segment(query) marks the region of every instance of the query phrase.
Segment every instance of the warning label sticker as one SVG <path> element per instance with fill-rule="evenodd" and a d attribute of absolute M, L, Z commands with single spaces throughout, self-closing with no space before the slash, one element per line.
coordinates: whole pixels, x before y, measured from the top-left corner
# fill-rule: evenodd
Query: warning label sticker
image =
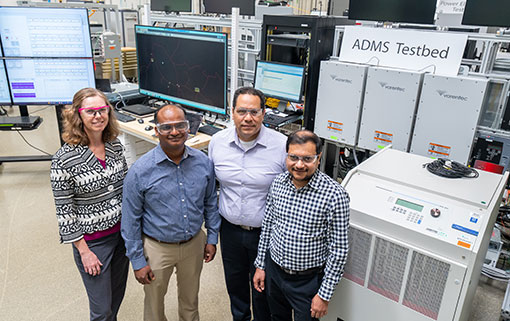
<path fill-rule="evenodd" d="M 436 157 L 449 156 L 451 151 L 451 147 L 434 143 L 429 143 L 428 152 L 428 154 L 434 157 Z"/>
<path fill-rule="evenodd" d="M 387 144 L 391 144 L 393 139 L 393 134 L 379 131 L 375 130 L 377 131 L 374 131 L 374 141 L 377 143 Z"/>
<path fill-rule="evenodd" d="M 327 126 L 328 130 L 334 132 L 338 133 L 343 131 L 343 123 L 337 122 L 330 120 L 328 120 L 328 124 Z"/>

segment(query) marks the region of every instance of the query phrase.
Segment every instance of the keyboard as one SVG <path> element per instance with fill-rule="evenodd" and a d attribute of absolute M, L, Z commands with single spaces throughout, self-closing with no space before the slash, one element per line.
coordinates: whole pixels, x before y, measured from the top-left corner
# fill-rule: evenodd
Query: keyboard
<path fill-rule="evenodd" d="M 200 132 L 208 135 L 211 136 L 218 132 L 222 130 L 222 129 L 219 128 L 211 125 L 205 125 L 200 127 L 199 126 L 198 132 Z"/>
<path fill-rule="evenodd" d="M 263 122 L 266 127 L 268 127 L 275 128 L 280 126 L 283 124 L 299 119 L 299 115 L 290 115 L 282 114 L 282 115 L 270 113 L 265 113 Z"/>
<path fill-rule="evenodd" d="M 118 121 L 124 122 L 128 122 L 136 120 L 136 118 L 132 116 L 118 112 L 117 110 L 114 110 L 115 115 Z"/>

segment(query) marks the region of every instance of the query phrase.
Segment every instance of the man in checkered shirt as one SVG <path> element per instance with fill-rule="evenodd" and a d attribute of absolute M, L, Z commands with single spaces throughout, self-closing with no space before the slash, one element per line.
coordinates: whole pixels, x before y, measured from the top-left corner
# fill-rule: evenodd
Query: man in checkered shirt
<path fill-rule="evenodd" d="M 318 170 L 321 156 L 321 141 L 313 132 L 302 130 L 289 135 L 286 145 L 287 155 L 286 164 L 288 171 L 276 177 L 269 190 L 258 250 L 258 255 L 255 261 L 256 271 L 253 280 L 255 288 L 260 292 L 267 288 L 268 301 L 273 321 L 291 321 L 294 309 L 294 321 L 315 320 L 327 314 L 329 301 L 342 274 L 348 251 L 349 205 L 349 196 L 340 184 Z"/>

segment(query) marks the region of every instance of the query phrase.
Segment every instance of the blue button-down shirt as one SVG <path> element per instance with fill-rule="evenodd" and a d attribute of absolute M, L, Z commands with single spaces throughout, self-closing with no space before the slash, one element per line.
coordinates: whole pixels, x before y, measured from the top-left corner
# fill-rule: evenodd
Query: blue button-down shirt
<path fill-rule="evenodd" d="M 255 227 L 260 227 L 263 219 L 267 194 L 270 184 L 276 176 L 286 170 L 285 160 L 286 156 L 285 146 L 287 138 L 282 134 L 262 126 L 253 146 L 246 150 L 241 143 L 234 127 L 221 131 L 214 135 L 209 145 L 209 157 L 213 160 L 216 176 L 220 184 L 220 197 L 219 206 L 221 215 L 230 222 L 237 225 L 245 225 Z"/>
<path fill-rule="evenodd" d="M 164 242 L 176 242 L 188 240 L 198 233 L 205 218 L 205 226 L 207 230 L 207 243 L 216 244 L 218 240 L 218 232 L 220 224 L 220 217 L 218 211 L 214 172 L 212 163 L 205 154 L 198 150 L 186 146 L 183 158 L 178 166 L 167 156 L 159 145 L 141 157 L 133 164 L 124 180 L 121 227 L 122 235 L 125 241 L 127 254 L 135 271 L 147 265 L 143 252 L 142 233 Z"/>

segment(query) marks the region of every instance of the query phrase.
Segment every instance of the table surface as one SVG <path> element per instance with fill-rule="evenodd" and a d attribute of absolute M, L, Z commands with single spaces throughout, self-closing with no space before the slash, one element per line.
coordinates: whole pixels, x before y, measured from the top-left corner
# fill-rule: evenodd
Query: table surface
<path fill-rule="evenodd" d="M 159 139 L 155 135 L 155 124 L 148 122 L 153 119 L 152 115 L 144 118 L 144 123 L 139 123 L 138 121 L 124 122 L 119 122 L 119 126 L 122 132 L 126 133 L 158 145 Z M 186 145 L 198 149 L 202 149 L 208 146 L 211 139 L 211 136 L 202 133 L 198 133 L 193 137 L 189 138 L 186 142 Z M 145 128 L 149 125 L 154 128 L 146 132 Z"/>

